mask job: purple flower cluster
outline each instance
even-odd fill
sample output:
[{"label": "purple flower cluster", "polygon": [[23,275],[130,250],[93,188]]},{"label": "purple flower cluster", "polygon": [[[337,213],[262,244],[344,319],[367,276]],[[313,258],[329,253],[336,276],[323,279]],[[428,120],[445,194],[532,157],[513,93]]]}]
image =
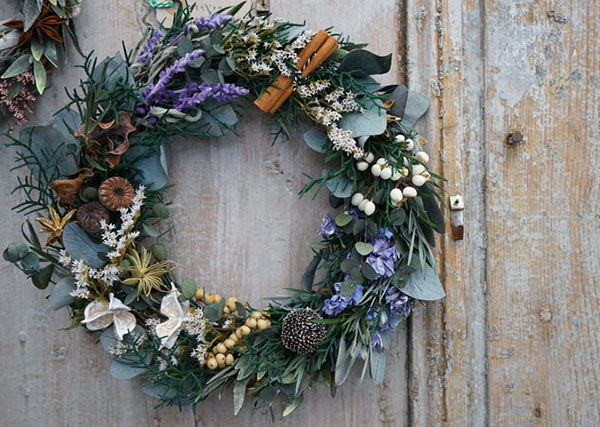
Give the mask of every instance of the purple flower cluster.
[{"label": "purple flower cluster", "polygon": [[230,21],[233,17],[231,15],[223,14],[214,14],[207,17],[201,17],[195,21],[191,24],[185,26],[183,31],[186,36],[189,30],[190,25],[193,25],[197,31],[209,31],[219,27]]},{"label": "purple flower cluster", "polygon": [[151,83],[142,91],[142,97],[147,105],[155,105],[159,103],[163,100],[173,95],[173,92],[168,90],[166,87],[177,73],[184,72],[186,67],[198,58],[204,54],[204,50],[198,49],[188,53],[183,57],[178,59],[169,67],[168,67],[159,74],[159,78],[156,84]]},{"label": "purple flower cluster", "polygon": [[337,293],[330,298],[325,300],[323,310],[326,315],[332,317],[336,316],[350,306],[357,306],[362,298],[363,296],[363,285],[357,285],[357,287],[353,294],[347,297],[340,295],[342,283],[337,281],[333,286]]},{"label": "purple flower cluster", "polygon": [[201,83],[199,86],[196,82],[187,83],[182,91],[177,91],[178,99],[173,103],[173,107],[179,111],[193,108],[198,105],[203,103],[206,99],[211,98],[222,103],[231,101],[241,96],[245,96],[249,93],[247,89],[230,83],[220,84],[222,83]]},{"label": "purple flower cluster", "polygon": [[391,285],[385,294],[385,302],[388,310],[382,309],[378,312],[371,309],[367,312],[366,321],[372,321],[377,319],[378,322],[376,331],[371,334],[371,345],[377,350],[383,350],[383,345],[382,334],[387,334],[393,332],[399,323],[401,318],[408,317],[412,309],[412,299]]},{"label": "purple flower cluster", "polygon": [[145,63],[149,61],[153,56],[153,52],[156,46],[163,36],[163,33],[158,29],[154,29],[151,34],[151,35],[143,46],[141,51],[136,61],[140,63]]},{"label": "purple flower cluster", "polygon": [[374,251],[367,257],[366,262],[374,269],[378,279],[383,277],[388,278],[394,274],[396,262],[400,260],[401,255],[395,246],[392,240],[390,240],[391,236],[387,238],[387,232],[382,235],[373,242]]},{"label": "purple flower cluster", "polygon": [[393,286],[390,286],[386,293],[385,298],[386,303],[388,306],[392,315],[403,317],[409,317],[412,307],[411,302],[411,298],[401,292],[400,290]]},{"label": "purple flower cluster", "polygon": [[337,229],[335,222],[333,218],[330,214],[327,214],[322,220],[319,233],[322,237],[327,238],[328,238],[334,235]]}]

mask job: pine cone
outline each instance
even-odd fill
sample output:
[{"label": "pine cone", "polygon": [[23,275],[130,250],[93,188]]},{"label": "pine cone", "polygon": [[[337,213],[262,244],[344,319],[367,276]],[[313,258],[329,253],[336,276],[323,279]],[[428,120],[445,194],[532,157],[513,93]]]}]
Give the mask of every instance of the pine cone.
[{"label": "pine cone", "polygon": [[109,222],[110,213],[98,200],[81,205],[76,212],[76,218],[80,225],[87,231],[91,233],[96,234],[101,231],[100,222],[102,220]]},{"label": "pine cone", "polygon": [[134,190],[132,185],[125,178],[119,177],[113,177],[104,181],[99,187],[98,194],[100,202],[109,210],[116,211],[122,208],[127,208],[132,204],[134,196]]},{"label": "pine cone", "polygon": [[305,354],[312,353],[325,336],[326,328],[323,324],[313,322],[312,320],[321,319],[321,315],[309,308],[300,308],[292,311],[285,316],[282,323],[281,335],[283,346],[294,352],[301,354]]}]

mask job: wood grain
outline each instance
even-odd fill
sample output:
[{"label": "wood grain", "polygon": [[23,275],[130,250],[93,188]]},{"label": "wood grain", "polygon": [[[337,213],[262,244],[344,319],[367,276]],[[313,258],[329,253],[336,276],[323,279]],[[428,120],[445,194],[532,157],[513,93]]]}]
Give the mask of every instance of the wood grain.
[{"label": "wood grain", "polygon": [[[376,54],[394,53],[393,70],[382,82],[403,81],[432,100],[431,111],[417,127],[429,142],[426,147],[436,168],[447,177],[446,192],[465,196],[465,240],[454,243],[448,234],[438,241],[439,266],[448,296],[443,302],[419,307],[407,325],[398,330],[384,385],[360,384],[357,371],[333,400],[327,390],[311,390],[300,409],[285,420],[277,416],[274,425],[460,425],[600,425],[600,364],[597,359],[600,348],[598,309],[600,301],[600,208],[598,201],[600,182],[599,76],[600,46],[598,42],[599,2],[472,0],[463,2],[428,0],[366,1],[271,0],[272,13],[290,20],[306,20],[314,30],[332,25],[355,40],[368,42]],[[299,134],[286,141],[270,145],[269,117],[254,110],[240,123],[239,135],[207,141],[174,141],[170,162],[174,187],[175,230],[169,235],[171,255],[184,263],[178,274],[195,278],[203,287],[262,306],[265,297],[283,292],[283,287],[296,287],[310,255],[309,244],[315,240],[319,219],[328,210],[325,195],[298,201],[297,192],[304,182],[303,172],[319,174],[321,158],[305,146]],[[60,331],[68,322],[66,313],[51,311],[43,293],[35,289],[10,264],[1,263],[0,321],[6,326],[0,329],[0,409],[2,426],[137,425],[268,425],[268,418],[246,407],[238,418],[232,416],[231,389],[213,397],[193,411],[189,408],[153,410],[156,401],[141,394],[138,381],[116,381],[109,376],[109,359],[83,330]],[[132,46],[140,36],[147,13],[143,1],[87,2],[76,22],[83,48],[103,57],[121,49],[121,39]],[[65,101],[63,86],[73,87],[81,76],[80,59],[71,49],[67,65],[53,76],[53,86],[39,103],[34,123],[48,122],[54,109]],[[9,172],[11,153],[2,147],[0,197],[5,210],[19,199],[9,193],[15,178]],[[6,211],[0,239],[4,244],[19,238],[20,216]],[[519,130],[525,137],[524,143],[506,146],[507,134]],[[228,1],[210,1],[209,7],[223,7]],[[10,8],[15,11],[18,0],[3,0]]]}]

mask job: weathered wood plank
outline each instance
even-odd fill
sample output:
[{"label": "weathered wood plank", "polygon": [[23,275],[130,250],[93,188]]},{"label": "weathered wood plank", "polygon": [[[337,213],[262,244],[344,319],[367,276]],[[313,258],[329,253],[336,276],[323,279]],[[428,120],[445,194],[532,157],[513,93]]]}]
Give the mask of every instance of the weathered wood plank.
[{"label": "weathered wood plank", "polygon": [[[489,250],[489,299],[490,419],[500,425],[600,425],[600,365],[597,359],[600,347],[597,310],[600,305],[600,237],[598,193],[600,178],[597,165],[600,160],[599,99],[598,72],[600,57],[599,37],[600,3],[587,1],[564,2],[548,1],[536,2],[486,1],[485,45],[486,49],[486,138],[488,146]],[[519,130],[524,134],[524,142],[511,147],[505,144],[507,133]]]}]

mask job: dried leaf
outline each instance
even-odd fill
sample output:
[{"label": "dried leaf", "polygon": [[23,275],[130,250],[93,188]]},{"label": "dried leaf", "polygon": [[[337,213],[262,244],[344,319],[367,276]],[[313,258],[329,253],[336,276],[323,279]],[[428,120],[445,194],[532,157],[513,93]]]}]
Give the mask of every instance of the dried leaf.
[{"label": "dried leaf", "polygon": [[50,185],[50,189],[54,190],[59,197],[59,203],[63,206],[72,206],[75,204],[74,197],[81,189],[85,180],[93,176],[94,174],[92,170],[88,168],[81,168],[79,171],[65,179],[57,179]]}]

